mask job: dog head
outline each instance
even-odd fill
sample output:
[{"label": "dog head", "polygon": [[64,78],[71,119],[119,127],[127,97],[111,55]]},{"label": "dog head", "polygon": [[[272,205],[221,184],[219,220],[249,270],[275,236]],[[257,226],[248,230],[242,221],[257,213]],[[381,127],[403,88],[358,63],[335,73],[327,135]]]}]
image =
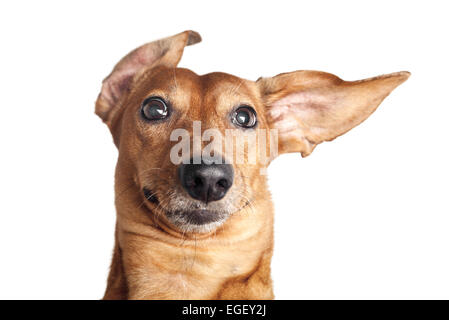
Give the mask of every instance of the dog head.
[{"label": "dog head", "polygon": [[145,205],[178,231],[202,233],[212,231],[224,223],[229,216],[251,205],[259,197],[266,197],[264,169],[279,153],[300,152],[303,157],[309,155],[320,142],[332,140],[365,120],[391,91],[408,78],[409,73],[401,72],[350,83],[328,73],[313,71],[297,71],[255,81],[246,80],[224,73],[212,73],[200,76],[187,69],[176,68],[185,47],[201,41],[200,35],[191,30],[141,46],[123,58],[104,81],[96,105],[96,112],[110,128],[119,153],[118,176],[123,171],[131,174]]}]

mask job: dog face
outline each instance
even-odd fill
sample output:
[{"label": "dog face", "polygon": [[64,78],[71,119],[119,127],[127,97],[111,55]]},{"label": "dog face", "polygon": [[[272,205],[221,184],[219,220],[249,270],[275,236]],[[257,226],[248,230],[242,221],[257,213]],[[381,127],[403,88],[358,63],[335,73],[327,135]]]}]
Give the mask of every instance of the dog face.
[{"label": "dog face", "polygon": [[[228,216],[249,205],[254,197],[254,186],[264,182],[264,177],[260,175],[261,164],[259,160],[251,164],[245,156],[242,163],[226,157],[223,149],[218,150],[216,140],[220,139],[220,145],[225,145],[226,129],[233,135],[234,149],[239,138],[268,126],[258,92],[255,84],[224,73],[215,73],[199,76],[187,69],[169,69],[165,67],[159,67],[151,70],[135,83],[135,87],[123,104],[123,112],[119,142],[120,154],[126,154],[127,161],[134,164],[138,183],[146,204],[165,218],[173,225],[185,232],[206,232],[214,229],[225,221]],[[213,136],[213,158],[202,157],[195,164],[194,136],[193,121],[200,123],[202,133],[212,129],[219,132]],[[171,141],[171,133],[181,129],[189,135],[183,143],[187,148],[182,155],[183,163],[172,159],[173,151],[182,141],[178,139]],[[208,145],[210,141],[201,141],[201,152]],[[248,144],[246,148],[254,148]]]},{"label": "dog face", "polygon": [[215,230],[230,216],[253,204],[261,196],[266,196],[265,168],[279,153],[298,152],[305,156],[309,155],[318,143],[334,139],[366,119],[395,87],[407,79],[408,73],[403,72],[355,82],[346,82],[331,74],[313,71],[298,71],[279,75],[272,78],[262,78],[254,82],[223,73],[212,73],[200,76],[187,69],[176,68],[185,46],[199,42],[200,36],[191,30],[151,43],[138,48],[123,58],[105,80],[96,105],[96,113],[109,125],[119,152],[119,161],[125,170],[131,174],[145,204],[155,215],[176,230],[189,233],[205,233]]}]

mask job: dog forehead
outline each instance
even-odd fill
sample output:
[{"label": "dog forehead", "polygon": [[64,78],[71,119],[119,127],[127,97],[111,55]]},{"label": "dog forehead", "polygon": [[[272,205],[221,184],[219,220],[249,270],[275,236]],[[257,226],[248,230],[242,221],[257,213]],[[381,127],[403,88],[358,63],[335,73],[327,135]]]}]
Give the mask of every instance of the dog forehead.
[{"label": "dog forehead", "polygon": [[144,78],[140,86],[145,88],[145,96],[152,95],[159,95],[171,101],[176,108],[187,111],[190,116],[196,117],[196,113],[200,114],[206,111],[214,109],[216,112],[221,113],[233,108],[240,104],[253,104],[257,99],[257,89],[253,82],[238,77],[233,75],[221,72],[216,72],[200,75],[188,69],[182,68],[157,68],[152,70],[151,74]]},{"label": "dog forehead", "polygon": [[148,71],[148,75],[144,79],[144,86],[163,90],[171,92],[181,89],[192,91],[201,91],[201,77],[192,71],[188,69],[180,68],[173,68],[157,67]]},{"label": "dog forehead", "polygon": [[221,72],[214,72],[201,76],[203,92],[205,98],[216,100],[219,104],[219,100],[231,98],[250,98],[254,95],[247,81],[236,76]]},{"label": "dog forehead", "polygon": [[199,94],[204,99],[210,98],[215,99],[224,95],[251,95],[251,91],[248,87],[248,81],[233,75],[221,72],[215,72],[202,75],[199,75],[189,69],[181,68],[176,68],[172,70],[168,70],[161,74],[160,77],[165,86],[180,91],[180,93],[187,91],[193,94]]}]

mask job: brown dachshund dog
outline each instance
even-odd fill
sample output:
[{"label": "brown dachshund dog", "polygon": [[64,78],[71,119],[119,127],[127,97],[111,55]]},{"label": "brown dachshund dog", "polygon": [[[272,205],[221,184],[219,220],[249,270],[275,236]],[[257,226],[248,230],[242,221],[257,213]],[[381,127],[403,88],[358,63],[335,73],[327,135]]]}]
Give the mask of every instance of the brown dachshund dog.
[{"label": "brown dachshund dog", "polygon": [[[115,199],[117,218],[113,258],[104,299],[273,299],[270,265],[273,249],[273,210],[264,170],[277,154],[298,152],[304,157],[310,154],[319,143],[332,140],[364,121],[392,91],[409,77],[409,72],[400,72],[363,80],[347,82],[331,74],[315,71],[296,71],[254,81],[245,80],[225,73],[212,73],[200,76],[189,70],[177,67],[185,46],[192,45],[201,41],[199,34],[191,30],[147,44],[134,50],[123,58],[104,81],[96,105],[96,113],[108,125],[119,153],[115,176]],[[225,142],[226,131],[232,132],[230,150],[236,150],[243,145],[243,160],[237,162],[235,152],[224,152],[215,145],[208,150],[214,161],[202,156],[206,141]],[[270,143],[254,143],[237,139],[258,132],[268,132]],[[195,141],[195,125],[200,124],[202,130],[214,130],[211,136]],[[263,159],[260,151],[250,160],[248,156],[257,146],[270,154]],[[182,137],[187,143],[179,144]]]}]

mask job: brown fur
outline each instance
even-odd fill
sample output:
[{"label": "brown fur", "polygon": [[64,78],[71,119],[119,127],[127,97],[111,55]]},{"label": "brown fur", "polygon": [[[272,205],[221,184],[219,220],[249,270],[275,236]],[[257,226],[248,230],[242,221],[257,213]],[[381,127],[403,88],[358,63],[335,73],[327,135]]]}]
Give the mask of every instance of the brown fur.
[{"label": "brown fur", "polygon": [[[234,184],[226,197],[233,212],[221,226],[210,232],[184,232],[170,223],[163,212],[170,207],[167,199],[175,195],[186,195],[179,183],[176,173],[177,166],[170,161],[169,155],[174,142],[168,140],[171,130],[180,127],[191,131],[192,120],[201,120],[203,129],[216,128],[222,132],[233,127],[227,116],[233,107],[242,103],[253,105],[258,115],[258,128],[275,128],[287,115],[297,119],[298,126],[291,129],[280,126],[280,152],[301,152],[305,157],[320,142],[333,139],[363,121],[391,91],[409,75],[402,73],[355,83],[346,82],[332,75],[313,71],[284,74],[268,79],[264,78],[254,82],[223,73],[213,73],[200,76],[187,69],[176,68],[185,45],[193,44],[200,41],[198,33],[188,31],[177,35],[151,43],[135,50],[121,61],[105,81],[97,103],[97,114],[108,124],[119,151],[115,180],[117,219],[115,248],[104,299],[273,299],[273,293],[270,272],[270,265],[273,248],[273,209],[265,176],[260,174],[263,164],[233,164],[235,173]],[[145,98],[153,95],[163,97],[173,105],[175,110],[168,121],[155,125],[150,125],[139,118],[140,105]],[[150,185],[160,200],[159,206],[146,200],[141,187]],[[306,96],[292,102],[289,97],[299,92],[307,92]],[[328,130],[316,127],[317,123],[327,125]],[[290,114],[293,107],[300,113]],[[318,94],[321,99],[313,99]]]}]

